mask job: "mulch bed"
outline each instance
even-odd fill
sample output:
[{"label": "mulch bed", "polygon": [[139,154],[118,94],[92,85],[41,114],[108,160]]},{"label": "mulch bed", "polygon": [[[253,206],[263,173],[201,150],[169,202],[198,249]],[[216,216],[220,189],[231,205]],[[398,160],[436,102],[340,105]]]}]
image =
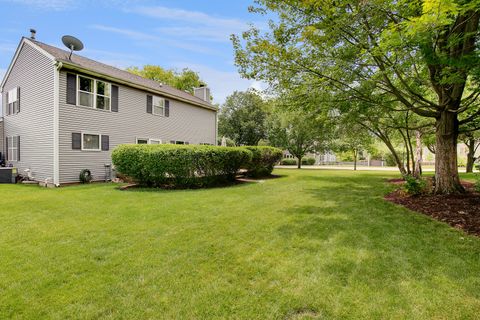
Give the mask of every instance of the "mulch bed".
[{"label": "mulch bed", "polygon": [[[411,196],[405,193],[403,190],[399,189],[385,196],[385,199],[394,203],[402,205],[413,211],[419,212],[446,223],[456,228],[463,230],[467,233],[480,236],[480,193],[474,191],[474,184],[467,182],[462,182],[468,193],[460,195],[449,195],[445,196],[439,195],[427,195]],[[400,184],[395,178],[394,180],[389,183]]]}]

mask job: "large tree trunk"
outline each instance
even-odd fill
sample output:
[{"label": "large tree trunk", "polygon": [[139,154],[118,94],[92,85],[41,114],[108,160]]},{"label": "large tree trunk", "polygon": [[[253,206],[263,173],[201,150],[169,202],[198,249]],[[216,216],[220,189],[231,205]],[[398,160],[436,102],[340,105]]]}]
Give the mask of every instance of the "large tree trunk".
[{"label": "large tree trunk", "polygon": [[444,194],[461,193],[466,192],[460,182],[458,171],[457,156],[458,119],[456,113],[445,111],[444,110],[436,121],[436,137],[435,170],[435,185],[434,192],[437,194]]},{"label": "large tree trunk", "polygon": [[470,138],[464,143],[467,145],[468,149],[467,157],[466,172],[468,173],[472,173],[473,171],[474,163],[476,159],[475,156],[476,147],[475,149],[476,144],[476,140],[474,138]]}]

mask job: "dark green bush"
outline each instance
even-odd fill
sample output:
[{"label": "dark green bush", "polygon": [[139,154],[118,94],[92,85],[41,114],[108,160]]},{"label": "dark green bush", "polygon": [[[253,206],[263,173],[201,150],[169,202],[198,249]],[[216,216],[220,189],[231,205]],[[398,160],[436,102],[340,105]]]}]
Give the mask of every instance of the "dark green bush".
[{"label": "dark green bush", "polygon": [[315,163],[315,158],[311,157],[303,157],[301,161],[302,165],[314,165]]},{"label": "dark green bush", "polygon": [[151,186],[160,186],[171,185],[181,187],[201,187],[234,180],[237,173],[243,164],[251,161],[252,155],[249,150],[242,148],[220,147],[215,146],[173,145],[120,145],[112,151],[112,161],[117,171],[133,179],[142,185]]},{"label": "dark green bush", "polygon": [[243,167],[247,170],[247,175],[251,177],[264,177],[270,175],[273,170],[275,165],[280,161],[283,155],[280,149],[268,146],[247,146],[242,148],[249,150],[252,154],[252,160]]},{"label": "dark green bush", "polygon": [[418,195],[424,193],[426,189],[427,184],[425,183],[427,182],[422,179],[418,179],[408,174],[405,178],[405,188],[406,192],[412,195]]},{"label": "dark green bush", "polygon": [[280,164],[283,165],[296,165],[297,163],[296,159],[289,158],[285,158],[281,160]]},{"label": "dark green bush", "polygon": [[479,192],[480,192],[480,174],[475,174],[475,182],[474,186],[476,191]]}]

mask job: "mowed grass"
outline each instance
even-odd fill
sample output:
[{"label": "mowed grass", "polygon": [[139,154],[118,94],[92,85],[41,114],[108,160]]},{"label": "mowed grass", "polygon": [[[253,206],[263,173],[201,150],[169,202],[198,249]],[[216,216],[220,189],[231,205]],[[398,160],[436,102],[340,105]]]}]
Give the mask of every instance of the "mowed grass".
[{"label": "mowed grass", "polygon": [[395,173],[312,170],[276,170],[282,178],[207,190],[163,191],[120,191],[112,184],[98,184],[52,189],[18,185],[0,185],[0,319],[364,319],[478,319],[480,307],[480,239],[467,235],[444,224],[384,201],[383,196],[393,188],[385,179],[395,177]]}]

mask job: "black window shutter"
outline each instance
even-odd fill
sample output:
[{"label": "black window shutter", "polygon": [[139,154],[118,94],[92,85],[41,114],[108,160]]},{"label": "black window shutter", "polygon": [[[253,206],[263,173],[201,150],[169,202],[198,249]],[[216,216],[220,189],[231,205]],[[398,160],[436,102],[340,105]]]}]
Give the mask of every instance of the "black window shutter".
[{"label": "black window shutter", "polygon": [[77,150],[81,150],[81,133],[72,133],[72,149]]},{"label": "black window shutter", "polygon": [[108,151],[109,149],[109,136],[107,135],[102,135],[101,138],[101,150],[104,151]]},{"label": "black window shutter", "polygon": [[114,112],[118,112],[118,97],[119,87],[115,85],[112,85],[111,88],[112,92],[111,93],[111,111]]},{"label": "black window shutter", "polygon": [[77,78],[75,74],[73,74],[67,73],[67,96],[66,100],[67,104],[71,104],[76,105],[76,94]]},{"label": "black window shutter", "polygon": [[147,113],[152,113],[152,111],[153,97],[151,95],[147,95]]},{"label": "black window shutter", "polygon": [[165,100],[165,117],[169,117],[169,111],[170,107],[169,100]]},{"label": "black window shutter", "polygon": [[6,116],[7,115],[11,114],[9,112],[10,107],[9,109],[9,100],[8,102],[9,96],[8,91],[7,91],[5,96],[6,96],[5,104],[3,105],[6,107],[4,107],[6,111],[5,112]]},{"label": "black window shutter", "polygon": [[20,136],[15,137],[17,138],[17,161],[20,161]]},{"label": "black window shutter", "polygon": [[8,137],[5,138],[6,142],[6,149],[5,158],[8,162],[9,156],[9,152],[8,154],[9,150],[8,152],[9,148],[8,150],[9,147],[8,142]]},{"label": "black window shutter", "polygon": [[16,105],[17,103],[17,108],[16,113],[19,113],[20,111],[20,87],[17,87],[17,100]]}]

